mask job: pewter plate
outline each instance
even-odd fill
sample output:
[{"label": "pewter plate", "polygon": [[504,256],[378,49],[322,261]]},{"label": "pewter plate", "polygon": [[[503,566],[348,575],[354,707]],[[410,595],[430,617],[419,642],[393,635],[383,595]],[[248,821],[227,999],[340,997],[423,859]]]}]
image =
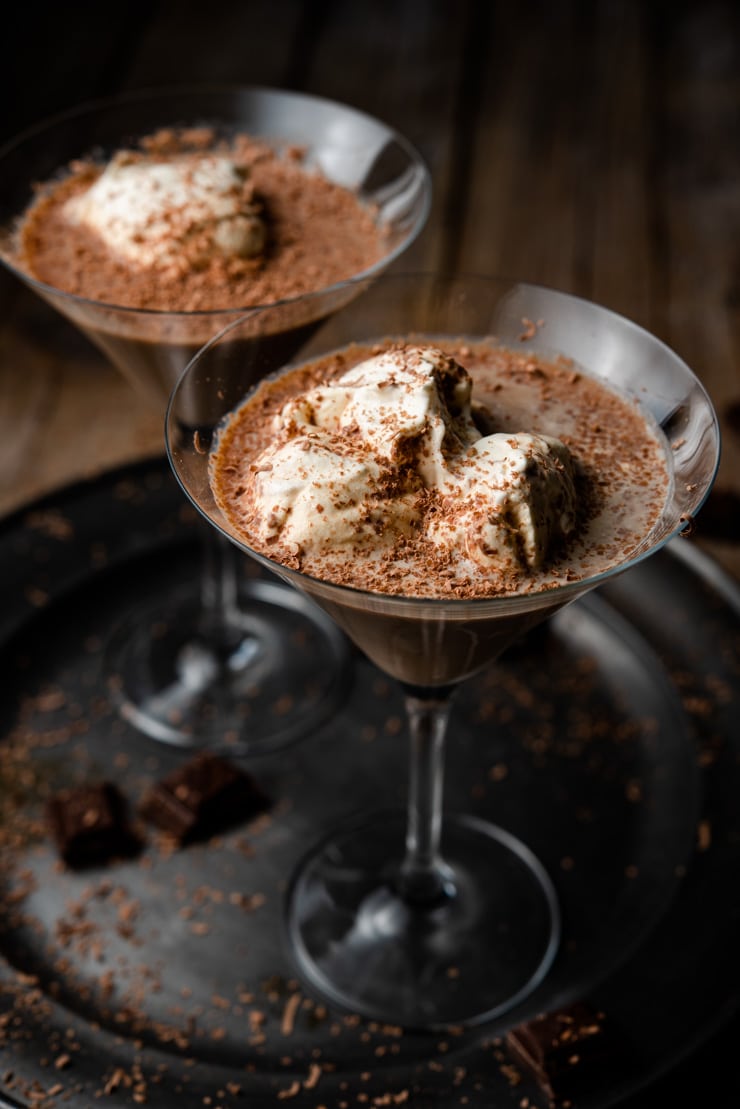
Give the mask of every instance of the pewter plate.
[{"label": "pewter plate", "polygon": [[543,1010],[582,1000],[606,1013],[612,1030],[609,1058],[596,1075],[584,1071],[579,1105],[597,1109],[617,1103],[677,1063],[730,1014],[739,998],[740,733],[737,701],[740,613],[737,590],[712,563],[681,542],[559,613],[459,691],[452,718],[447,758],[446,809],[487,817],[518,835],[541,857],[557,888],[564,919],[564,940],[555,966],[535,995],[496,1024],[426,1036],[329,1009],[299,981],[287,947],[283,919],[284,892],[293,869],[309,847],[339,822],[405,801],[406,761],[402,701],[393,683],[355,653],[340,709],[328,723],[279,753],[241,761],[274,801],[270,815],[175,851],[147,826],[138,858],[76,873],[60,865],[43,818],[43,799],[66,784],[113,777],[134,809],[147,786],[187,756],[139,735],[119,717],[107,691],[105,643],[118,620],[191,583],[197,573],[196,527],[163,463],[157,460],[71,487],[7,519],[0,528],[0,554],[5,598],[0,620],[3,683],[0,695],[0,819],[3,823],[0,922],[0,1075],[5,1105],[257,1106],[453,1105],[512,1107],[545,1100],[525,1074],[518,1083],[500,1039],[508,1027]]}]

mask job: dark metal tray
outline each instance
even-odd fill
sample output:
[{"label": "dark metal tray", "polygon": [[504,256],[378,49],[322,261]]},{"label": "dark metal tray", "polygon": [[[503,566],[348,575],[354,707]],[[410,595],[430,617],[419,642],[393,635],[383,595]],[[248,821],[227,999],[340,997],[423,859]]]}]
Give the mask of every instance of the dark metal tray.
[{"label": "dark metal tray", "polygon": [[245,763],[275,802],[269,817],[174,852],[149,829],[139,858],[77,873],[60,866],[42,820],[42,798],[64,784],[112,776],[134,808],[146,787],[184,757],[137,734],[119,718],[106,692],[103,645],[117,619],[135,605],[184,585],[198,571],[195,525],[163,462],[154,461],[63,490],[0,524],[2,694],[0,698],[0,819],[3,823],[0,924],[0,1076],[6,1105],[262,1106],[457,1105],[546,1104],[525,1074],[518,1083],[500,1039],[509,1025],[579,998],[607,1013],[614,1036],[598,1074],[585,1072],[579,1106],[600,1108],[617,1102],[678,1062],[734,1010],[739,994],[740,732],[737,700],[740,618],[739,593],[714,564],[681,542],[560,613],[461,690],[453,715],[447,763],[446,807],[488,817],[520,836],[539,854],[557,885],[565,923],[564,945],[553,970],[534,996],[496,1024],[442,1035],[413,1034],[326,1009],[297,979],[283,935],[283,893],[302,853],[342,819],[404,801],[406,764],[401,697],[390,681],[356,655],[342,708],[330,723],[286,750]]}]

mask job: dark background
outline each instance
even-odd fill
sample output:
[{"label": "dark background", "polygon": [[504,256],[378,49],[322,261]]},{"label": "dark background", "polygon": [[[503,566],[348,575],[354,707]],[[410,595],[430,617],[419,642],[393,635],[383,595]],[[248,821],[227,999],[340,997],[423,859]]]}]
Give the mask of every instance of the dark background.
[{"label": "dark background", "polygon": [[[393,124],[416,144],[434,174],[435,196],[429,227],[404,262],[417,268],[502,271],[592,297],[646,325],[675,347],[708,383],[723,422],[725,460],[707,518],[708,545],[730,570],[740,575],[736,532],[740,462],[738,358],[740,287],[740,6],[723,0],[630,3],[566,0],[497,3],[492,0],[267,0],[98,4],[16,3],[4,15],[0,142],[57,111],[118,91],[187,83],[255,83],[302,90],[346,101]],[[735,1065],[740,1024],[736,1019],[680,1068],[628,1104],[630,1109],[683,1104],[729,1106],[740,1104],[740,1084]]]}]

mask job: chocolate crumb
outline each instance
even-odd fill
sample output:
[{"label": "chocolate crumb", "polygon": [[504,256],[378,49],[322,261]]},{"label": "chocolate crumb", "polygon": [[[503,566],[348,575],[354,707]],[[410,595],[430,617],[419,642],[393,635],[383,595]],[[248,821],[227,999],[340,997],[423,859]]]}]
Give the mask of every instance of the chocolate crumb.
[{"label": "chocolate crumb", "polygon": [[294,1030],[295,1018],[301,1003],[302,998],[300,993],[294,993],[288,999],[285,1006],[281,1023],[281,1031],[284,1036],[291,1036]]},{"label": "chocolate crumb", "polygon": [[708,850],[711,845],[712,837],[712,831],[710,822],[704,819],[699,822],[697,830],[697,847],[700,852]]},{"label": "chocolate crumb", "polygon": [[307,1077],[303,1082],[304,1089],[311,1089],[315,1088],[319,1081],[322,1073],[321,1067],[316,1063],[311,1063],[309,1069],[309,1073]]},{"label": "chocolate crumb", "polygon": [[142,817],[171,835],[177,843],[182,844],[213,835],[237,823],[246,821],[269,807],[269,800],[251,776],[229,762],[217,756],[203,752],[152,786],[142,800],[139,810]]},{"label": "chocolate crumb", "polygon": [[297,1096],[301,1090],[301,1082],[295,1079],[290,1086],[278,1090],[277,1094],[277,1098],[281,1100]]}]

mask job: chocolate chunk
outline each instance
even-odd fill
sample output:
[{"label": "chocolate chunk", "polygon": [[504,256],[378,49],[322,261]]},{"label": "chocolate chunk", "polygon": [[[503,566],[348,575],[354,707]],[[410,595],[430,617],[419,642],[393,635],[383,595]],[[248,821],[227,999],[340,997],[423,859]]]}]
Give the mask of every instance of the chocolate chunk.
[{"label": "chocolate chunk", "polygon": [[209,836],[236,823],[245,821],[269,807],[269,801],[252,777],[220,757],[207,753],[200,753],[196,757],[153,785],[142,800],[139,810],[142,817],[168,833],[180,843]]},{"label": "chocolate chunk", "polygon": [[604,1034],[604,1015],[593,1011],[584,1003],[578,1002],[568,1007],[541,1015],[509,1031],[505,1038],[506,1046],[514,1061],[534,1077],[543,1093],[548,1097],[550,1106],[576,1107],[579,1092],[586,1088],[589,1078],[593,1079],[595,1067],[600,1066],[607,1054],[607,1041]]},{"label": "chocolate chunk", "polygon": [[108,782],[94,783],[61,791],[47,802],[47,818],[60,855],[69,866],[78,867],[103,863],[115,857],[131,857],[142,845],[127,823],[126,802],[114,784]]}]

